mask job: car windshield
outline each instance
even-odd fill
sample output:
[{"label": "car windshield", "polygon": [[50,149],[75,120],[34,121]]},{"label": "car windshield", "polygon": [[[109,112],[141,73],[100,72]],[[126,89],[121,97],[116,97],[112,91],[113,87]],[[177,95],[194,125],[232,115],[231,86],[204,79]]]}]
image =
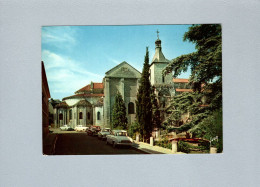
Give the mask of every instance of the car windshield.
[{"label": "car windshield", "polygon": [[103,132],[109,132],[109,129],[104,129]]},{"label": "car windshield", "polygon": [[119,132],[118,131],[117,136],[127,136],[127,133],[125,132]]}]

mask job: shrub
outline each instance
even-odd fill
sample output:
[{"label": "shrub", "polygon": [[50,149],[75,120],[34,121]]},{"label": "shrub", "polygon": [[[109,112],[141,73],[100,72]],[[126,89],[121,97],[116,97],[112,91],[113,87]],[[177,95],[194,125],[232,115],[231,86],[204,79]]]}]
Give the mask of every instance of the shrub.
[{"label": "shrub", "polygon": [[170,149],[172,149],[172,145],[171,142],[166,138],[168,137],[164,137],[164,138],[158,141],[155,141],[155,145],[165,148]]},{"label": "shrub", "polygon": [[191,131],[195,137],[200,137],[209,140],[217,136],[218,138],[217,142],[216,140],[211,143],[212,146],[217,147],[217,151],[218,153],[222,152],[223,148],[223,135],[222,116],[222,110],[218,110],[214,112],[209,116],[207,118],[203,119],[200,125],[196,126],[196,128],[191,129]]},{"label": "shrub", "polygon": [[178,151],[186,153],[190,153],[190,145],[187,143],[183,141],[179,141],[178,144],[178,148],[177,146]]},{"label": "shrub", "polygon": [[[133,123],[128,125],[128,135],[133,138],[135,137],[136,132],[140,132],[140,126],[138,122],[133,122]],[[140,135],[140,142],[142,138]]]}]

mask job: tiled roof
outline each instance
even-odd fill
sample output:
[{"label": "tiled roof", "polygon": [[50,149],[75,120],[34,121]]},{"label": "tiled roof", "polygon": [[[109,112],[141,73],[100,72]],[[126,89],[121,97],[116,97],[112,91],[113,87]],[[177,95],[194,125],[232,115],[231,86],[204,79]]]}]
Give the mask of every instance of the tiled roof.
[{"label": "tiled roof", "polygon": [[[89,84],[84,87],[75,92],[75,93],[78,92],[90,91],[91,89],[91,84]],[[93,89],[103,89],[104,88],[103,83],[93,83]]]},{"label": "tiled roof", "polygon": [[203,104],[205,105],[200,105],[200,107],[208,107],[210,105],[207,104]]},{"label": "tiled roof", "polygon": [[193,90],[191,89],[180,89],[176,88],[176,92],[193,92]]},{"label": "tiled roof", "polygon": [[67,108],[68,107],[67,103],[63,101],[63,102],[60,103],[55,106],[57,108]]},{"label": "tiled roof", "polygon": [[104,87],[103,88],[103,83],[93,83],[94,87],[94,89],[103,89]]},{"label": "tiled roof", "polygon": [[102,97],[105,95],[103,94],[78,94],[74,95],[63,98],[63,100],[74,98],[78,98],[91,97]]},{"label": "tiled roof", "polygon": [[174,77],[173,82],[176,83],[188,83],[189,81],[189,79],[175,79]]}]

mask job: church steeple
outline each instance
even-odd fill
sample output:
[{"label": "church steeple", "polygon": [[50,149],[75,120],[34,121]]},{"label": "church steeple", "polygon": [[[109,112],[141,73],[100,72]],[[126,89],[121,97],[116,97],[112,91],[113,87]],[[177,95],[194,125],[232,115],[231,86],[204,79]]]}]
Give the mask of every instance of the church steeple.
[{"label": "church steeple", "polygon": [[159,31],[158,30],[156,31],[157,35],[157,41],[156,39],[155,44],[156,48],[161,48],[161,40],[159,38]]},{"label": "church steeple", "polygon": [[161,41],[159,38],[159,32],[158,30],[156,31],[157,35],[157,40],[155,42],[155,54],[152,60],[152,64],[154,62],[169,62],[169,60],[167,60],[164,56],[162,52]]}]

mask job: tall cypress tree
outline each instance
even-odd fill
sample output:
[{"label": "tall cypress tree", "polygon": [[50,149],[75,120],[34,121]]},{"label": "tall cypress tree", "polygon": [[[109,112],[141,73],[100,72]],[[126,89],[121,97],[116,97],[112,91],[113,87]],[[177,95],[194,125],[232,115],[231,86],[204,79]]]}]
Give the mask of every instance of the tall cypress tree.
[{"label": "tall cypress tree", "polygon": [[153,90],[152,93],[151,97],[152,101],[152,121],[153,127],[158,128],[162,127],[161,126],[161,119],[160,114],[158,100],[157,102],[156,96]]},{"label": "tall cypress tree", "polygon": [[144,139],[145,138],[149,138],[151,134],[153,129],[152,122],[152,102],[151,95],[152,91],[150,82],[149,77],[150,76],[149,69],[150,65],[149,64],[149,55],[148,46],[146,49],[146,53],[144,61],[143,69],[141,77],[141,83],[138,90],[136,105],[137,118],[138,122],[140,125],[141,132],[140,132]]},{"label": "tall cypress tree", "polygon": [[114,129],[116,128],[125,129],[127,128],[127,124],[126,109],[122,96],[120,93],[117,93],[116,97],[115,98],[115,103],[113,107],[112,116],[112,127],[110,128]]}]

